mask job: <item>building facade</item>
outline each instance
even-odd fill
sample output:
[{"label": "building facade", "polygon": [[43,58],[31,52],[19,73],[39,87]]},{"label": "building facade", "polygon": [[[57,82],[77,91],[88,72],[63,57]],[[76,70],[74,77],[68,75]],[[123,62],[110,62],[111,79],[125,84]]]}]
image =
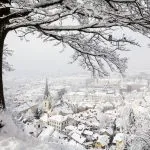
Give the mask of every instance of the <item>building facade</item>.
[{"label": "building facade", "polygon": [[54,130],[61,131],[67,126],[68,126],[68,117],[66,116],[58,115],[54,115],[55,116],[51,116],[49,119],[49,123],[48,124],[53,127],[56,129]]}]

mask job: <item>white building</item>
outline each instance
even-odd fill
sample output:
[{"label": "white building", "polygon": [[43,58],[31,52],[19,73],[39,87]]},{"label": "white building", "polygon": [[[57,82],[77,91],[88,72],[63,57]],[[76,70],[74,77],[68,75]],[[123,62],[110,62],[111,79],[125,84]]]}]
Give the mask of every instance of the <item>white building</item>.
[{"label": "white building", "polygon": [[67,125],[68,127],[68,117],[67,116],[57,115],[53,115],[55,116],[51,116],[49,119],[49,125],[55,128],[55,130],[62,131]]}]

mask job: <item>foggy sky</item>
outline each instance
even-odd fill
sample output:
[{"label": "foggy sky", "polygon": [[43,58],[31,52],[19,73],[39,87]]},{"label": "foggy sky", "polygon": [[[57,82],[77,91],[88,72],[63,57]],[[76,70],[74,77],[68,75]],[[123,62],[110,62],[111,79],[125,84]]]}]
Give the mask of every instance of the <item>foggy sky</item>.
[{"label": "foggy sky", "polygon": [[[14,50],[14,52],[12,56],[8,57],[8,62],[13,65],[14,69],[13,74],[21,73],[24,74],[45,74],[45,75],[50,73],[51,74],[57,75],[60,73],[67,74],[71,74],[81,72],[85,71],[79,66],[79,63],[71,64],[68,63],[71,61],[71,55],[74,51],[70,48],[65,48],[64,52],[59,53],[63,49],[59,46],[54,46],[54,43],[50,42],[44,42],[40,39],[35,37],[31,37],[27,38],[31,41],[27,42],[24,40],[20,40],[14,32],[13,33],[9,33],[6,40],[6,44],[8,44],[8,48]],[[130,47],[131,51],[129,52],[123,52],[122,55],[126,55],[129,59],[128,64],[128,68],[127,72],[132,73],[142,72],[143,71],[150,72],[150,48],[147,47],[148,43],[150,43],[150,40],[145,37],[144,37],[139,34],[131,34],[132,37],[138,39],[136,40],[140,42],[141,46],[142,47],[136,47],[132,46]]]}]

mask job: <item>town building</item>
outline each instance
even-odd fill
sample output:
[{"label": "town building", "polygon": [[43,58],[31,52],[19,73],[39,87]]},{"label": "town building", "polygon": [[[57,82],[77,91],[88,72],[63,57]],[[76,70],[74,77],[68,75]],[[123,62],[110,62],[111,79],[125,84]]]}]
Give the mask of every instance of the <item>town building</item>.
[{"label": "town building", "polygon": [[68,126],[68,117],[66,116],[59,115],[56,115],[49,117],[49,123],[48,124],[53,127],[56,129],[54,130],[61,131],[67,126]]}]

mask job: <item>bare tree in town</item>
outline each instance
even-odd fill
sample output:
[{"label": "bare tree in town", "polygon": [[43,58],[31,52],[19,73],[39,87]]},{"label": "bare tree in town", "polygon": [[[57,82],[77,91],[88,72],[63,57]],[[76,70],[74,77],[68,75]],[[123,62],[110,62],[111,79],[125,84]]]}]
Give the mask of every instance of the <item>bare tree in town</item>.
[{"label": "bare tree in town", "polygon": [[57,94],[57,100],[60,100],[61,103],[63,101],[63,97],[66,92],[67,92],[65,88],[64,88],[60,90],[59,90]]},{"label": "bare tree in town", "polygon": [[120,27],[128,28],[132,30],[137,31],[144,34],[148,36],[149,31],[150,27],[149,20],[150,22],[150,14],[149,8],[150,5],[147,0],[78,0],[1,0],[0,3],[0,104],[1,108],[5,108],[5,102],[3,92],[2,67],[2,59],[3,55],[4,43],[5,39],[9,32],[14,31],[17,33],[22,33],[22,36],[25,36],[29,34],[35,34],[39,33],[38,37],[42,38],[46,41],[56,41],[58,44],[67,45],[74,49],[73,61],[79,60],[81,65],[88,70],[100,76],[108,75],[110,70],[112,71],[117,70],[121,73],[123,73],[127,67],[126,65],[127,59],[120,56],[120,51],[126,50],[124,45],[129,44],[138,45],[136,42],[129,38],[124,34],[120,37],[113,33]]}]

